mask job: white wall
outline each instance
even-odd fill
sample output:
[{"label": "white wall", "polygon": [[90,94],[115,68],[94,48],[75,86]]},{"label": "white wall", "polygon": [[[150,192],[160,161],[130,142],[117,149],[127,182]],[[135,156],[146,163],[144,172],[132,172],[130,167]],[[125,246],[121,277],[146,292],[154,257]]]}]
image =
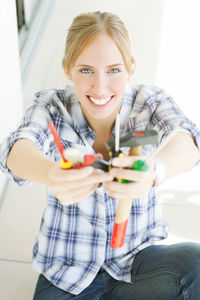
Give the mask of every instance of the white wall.
[{"label": "white wall", "polygon": [[199,81],[200,63],[200,19],[199,15],[200,9],[200,0],[165,0],[163,20],[161,40],[160,51],[157,74],[156,83],[169,91],[174,98],[181,106],[181,107],[188,116],[200,126],[199,110],[200,108]]},{"label": "white wall", "polygon": [[[20,74],[20,66],[19,57],[18,40],[17,27],[16,12],[15,1],[4,1],[3,6],[3,10],[1,4],[0,15],[0,35],[1,39],[0,56],[0,84],[1,88],[0,107],[0,143],[4,137],[15,128],[17,123],[22,115],[22,108],[23,108],[21,87]],[[0,195],[2,191],[5,184],[6,180],[5,176],[0,172]]]},{"label": "white wall", "polygon": [[16,125],[18,121],[22,114],[22,95],[21,91],[20,70],[17,27],[16,12],[15,1],[4,1],[3,7],[0,11],[0,34],[1,38],[0,57],[0,78],[1,94],[0,101],[1,105],[0,116],[0,140],[10,132]]},{"label": "white wall", "polygon": [[[43,87],[47,88],[51,87],[62,88],[66,85],[66,80],[61,65],[62,57],[64,53],[64,44],[67,31],[74,17],[81,13],[95,10],[108,11],[118,14],[126,24],[129,30],[133,44],[133,53],[136,59],[137,65],[136,71],[132,81],[135,83],[147,83],[151,84],[155,83],[159,52],[160,48],[160,43],[162,24],[164,0],[123,0],[123,3],[119,2],[104,0],[84,0],[84,5],[78,0],[73,0],[73,6],[70,1],[64,0],[58,0],[55,4],[50,21],[48,25],[48,32],[45,32],[43,40],[41,42],[39,51],[48,53],[41,58],[36,56],[34,64],[31,71],[30,77],[33,77],[32,73],[36,79],[25,93],[25,102],[30,91],[32,96],[34,91]],[[33,73],[38,73],[37,65],[40,65],[40,73],[37,78]],[[40,77],[43,78],[41,87],[40,81],[41,81]]]},{"label": "white wall", "polygon": [[31,20],[33,16],[36,6],[37,8],[38,2],[42,1],[40,0],[24,0],[24,4],[25,16],[26,24],[29,25],[30,25]]}]

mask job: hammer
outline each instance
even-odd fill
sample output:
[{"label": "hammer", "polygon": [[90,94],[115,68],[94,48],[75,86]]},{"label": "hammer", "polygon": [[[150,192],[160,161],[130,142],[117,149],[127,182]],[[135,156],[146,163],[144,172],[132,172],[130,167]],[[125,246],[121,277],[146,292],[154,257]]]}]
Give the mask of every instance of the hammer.
[{"label": "hammer", "polygon": [[[115,218],[115,220],[111,242],[111,248],[118,248],[122,247],[124,243],[127,226],[129,216],[132,204],[132,199],[123,199],[119,201],[119,202]],[[143,131],[139,131],[131,132],[123,136],[119,139],[119,143],[120,147],[130,147],[129,155],[134,156],[140,156],[142,151],[142,146],[149,144],[153,144],[158,142],[158,133],[153,130],[147,130]],[[145,171],[148,169],[148,165],[142,160],[137,160],[132,169],[141,171]],[[114,157],[119,155],[119,150],[116,151],[114,147],[115,141],[111,140],[106,142],[108,148],[113,154],[114,152]],[[121,179],[123,183],[130,182],[130,181]]]}]

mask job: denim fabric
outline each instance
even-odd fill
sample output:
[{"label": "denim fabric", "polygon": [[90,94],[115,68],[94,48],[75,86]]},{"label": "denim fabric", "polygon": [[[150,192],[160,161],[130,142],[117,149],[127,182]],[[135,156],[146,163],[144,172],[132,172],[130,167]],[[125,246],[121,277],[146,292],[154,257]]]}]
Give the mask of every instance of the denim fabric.
[{"label": "denim fabric", "polygon": [[166,300],[200,300],[200,244],[192,243],[179,243],[181,244],[167,245],[154,245],[144,249],[137,254],[132,267],[132,283],[127,283],[113,279],[106,271],[101,270],[91,284],[82,292],[78,295],[73,295],[62,290],[54,286],[42,275],[40,275],[35,292],[34,300],[66,300],[70,299],[83,300]]}]

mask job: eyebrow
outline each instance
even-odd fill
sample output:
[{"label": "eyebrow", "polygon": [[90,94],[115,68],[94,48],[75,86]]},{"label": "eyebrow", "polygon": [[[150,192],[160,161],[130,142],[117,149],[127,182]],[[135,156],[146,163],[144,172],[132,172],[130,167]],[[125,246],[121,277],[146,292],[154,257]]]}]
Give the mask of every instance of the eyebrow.
[{"label": "eyebrow", "polygon": [[116,63],[118,64],[114,64],[107,66],[110,68],[118,66],[124,66],[124,64],[120,63]]},{"label": "eyebrow", "polygon": [[[106,67],[109,68],[110,68],[118,66],[124,66],[124,64],[120,63],[115,63],[117,64],[113,64]],[[81,64],[77,65],[77,67],[82,67],[93,68],[95,67],[88,65],[84,64]]]}]

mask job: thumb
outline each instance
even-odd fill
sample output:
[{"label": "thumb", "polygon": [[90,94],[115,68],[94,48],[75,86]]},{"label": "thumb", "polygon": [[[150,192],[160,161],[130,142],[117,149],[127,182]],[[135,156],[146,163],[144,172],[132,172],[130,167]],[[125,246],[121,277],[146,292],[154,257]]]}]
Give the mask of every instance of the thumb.
[{"label": "thumb", "polygon": [[103,155],[100,153],[98,153],[94,156],[98,159],[103,159]]}]

